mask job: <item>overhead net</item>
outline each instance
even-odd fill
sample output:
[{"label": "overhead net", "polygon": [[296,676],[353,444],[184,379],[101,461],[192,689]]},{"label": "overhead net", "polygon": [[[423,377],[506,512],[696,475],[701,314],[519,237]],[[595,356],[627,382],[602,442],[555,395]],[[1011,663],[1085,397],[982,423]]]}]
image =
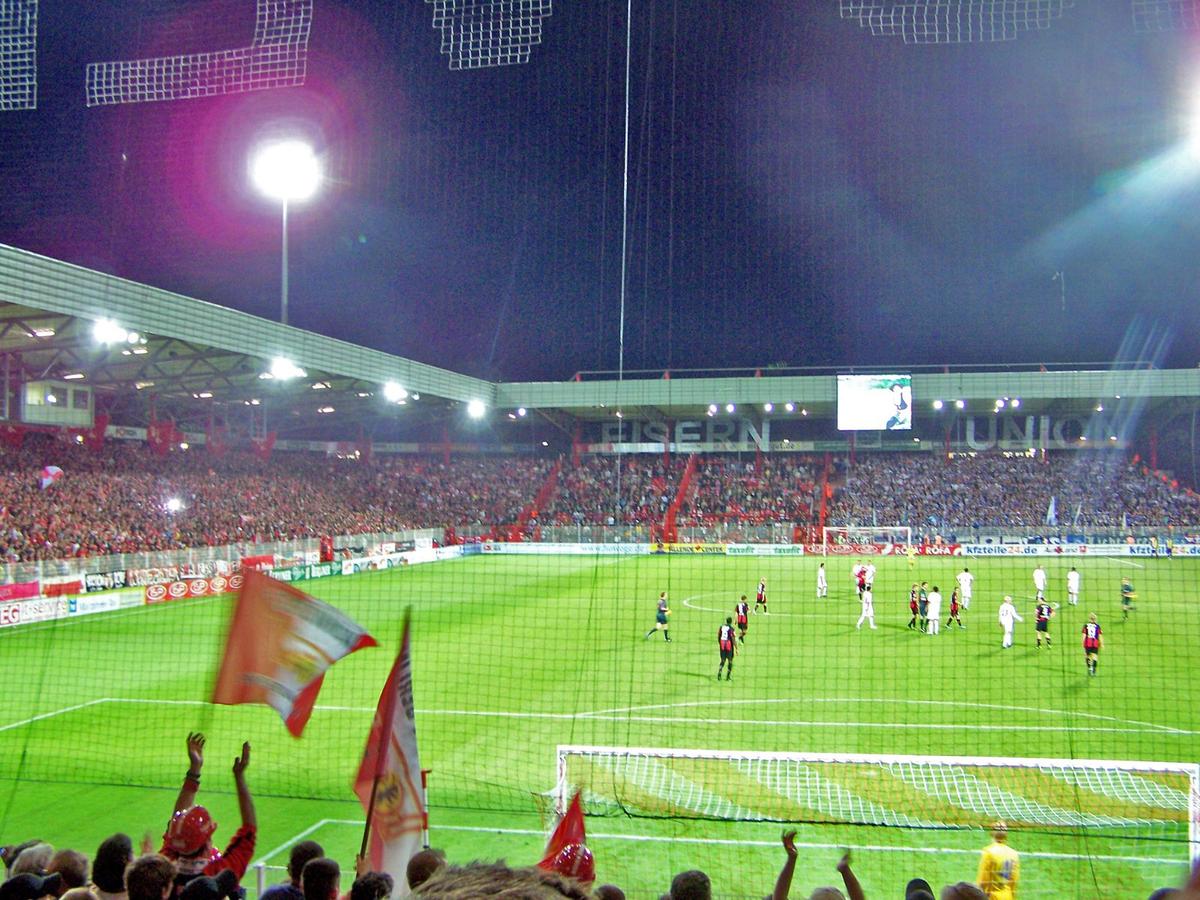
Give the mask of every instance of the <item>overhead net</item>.
[{"label": "overhead net", "polygon": [[0,111],[35,109],[37,100],[36,51],[38,8],[37,0],[0,0]]},{"label": "overhead net", "polygon": [[204,52],[176,54],[140,59],[92,63],[87,66],[87,106],[91,106],[189,99],[303,85],[305,81],[313,4],[312,0],[256,0],[254,36],[248,46]]},{"label": "overhead net", "polygon": [[1135,30],[1139,32],[1156,32],[1200,29],[1200,2],[1196,0],[1132,0],[1132,11]]},{"label": "overhead net", "polygon": [[874,35],[901,38],[905,43],[924,44],[980,43],[1014,40],[1023,32],[1046,29],[1074,5],[1073,0],[967,0],[963,2],[947,2],[940,0],[907,3],[875,2],[868,0],[840,0],[841,17],[855,20]]},{"label": "overhead net", "polygon": [[552,14],[551,0],[495,0],[491,2],[470,2],[466,0],[425,0],[434,6],[433,26],[441,32],[441,52],[449,57],[451,70],[486,68],[529,62],[532,47],[541,43],[543,19]]}]

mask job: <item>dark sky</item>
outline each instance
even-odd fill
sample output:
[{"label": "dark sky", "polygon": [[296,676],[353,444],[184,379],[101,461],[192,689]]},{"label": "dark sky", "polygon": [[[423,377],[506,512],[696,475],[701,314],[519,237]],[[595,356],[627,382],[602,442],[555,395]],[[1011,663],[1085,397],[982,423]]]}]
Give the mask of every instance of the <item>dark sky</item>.
[{"label": "dark sky", "polygon": [[[1084,0],[1051,28],[998,44],[907,46],[839,18],[835,0],[634,0],[625,369],[1096,361],[1152,355],[1160,365],[1194,366],[1200,359],[1200,166],[1179,162],[1187,112],[1200,92],[1197,35],[1134,33],[1128,0]],[[248,43],[254,0],[42,0],[39,28],[39,109],[0,114],[0,241],[272,318],[278,314],[279,210],[248,187],[245,159],[256,137],[283,119],[317,140],[332,176],[321,196],[292,213],[291,322],[298,326],[472,374],[506,380],[555,379],[618,365],[626,0],[556,0],[530,64],[479,71],[449,71],[427,3],[316,0],[307,86],[204,100],[85,109],[85,63]]]}]

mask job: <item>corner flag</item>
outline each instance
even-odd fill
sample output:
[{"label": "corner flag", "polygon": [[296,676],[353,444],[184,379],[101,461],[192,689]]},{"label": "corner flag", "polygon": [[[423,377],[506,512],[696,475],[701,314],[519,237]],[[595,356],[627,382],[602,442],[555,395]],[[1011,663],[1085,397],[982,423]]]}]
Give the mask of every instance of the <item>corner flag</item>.
[{"label": "corner flag", "polygon": [[427,818],[416,736],[410,650],[410,617],[406,610],[400,651],[381,693],[362,761],[354,783],[354,789],[367,813],[364,843],[371,870],[390,874],[394,882],[393,898],[409,896],[406,872],[408,862],[422,847]]},{"label": "corner flag", "polygon": [[243,572],[243,583],[232,615],[226,645],[212,700],[221,704],[263,703],[277,710],[292,736],[299,737],[311,715],[326,670],[336,661],[357,650],[378,644],[374,639],[345,614],[291,586],[250,568]]}]

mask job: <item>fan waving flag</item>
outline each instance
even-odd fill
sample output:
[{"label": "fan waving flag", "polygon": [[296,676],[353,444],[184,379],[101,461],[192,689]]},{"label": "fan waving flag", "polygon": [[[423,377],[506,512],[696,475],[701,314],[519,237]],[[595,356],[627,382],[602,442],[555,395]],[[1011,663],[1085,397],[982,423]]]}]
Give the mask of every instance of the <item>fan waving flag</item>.
[{"label": "fan waving flag", "polygon": [[556,826],[549,839],[542,860],[536,865],[544,870],[558,873],[589,884],[595,881],[595,867],[593,855],[586,845],[585,827],[580,793],[576,792],[567,810]]},{"label": "fan waving flag", "polygon": [[361,648],[378,645],[376,641],[344,613],[290,586],[252,569],[246,569],[232,616],[225,650],[212,701],[221,704],[263,703],[277,710],[291,734],[299,738],[312,712],[326,670],[338,660]]},{"label": "fan waving flag", "polygon": [[39,484],[41,489],[44,490],[51,486],[63,477],[63,471],[59,466],[50,465],[43,467],[39,476]]},{"label": "fan waving flag", "polygon": [[371,870],[390,874],[394,882],[393,898],[409,896],[406,873],[408,861],[421,849],[427,821],[415,726],[410,647],[409,615],[406,610],[400,651],[382,691],[354,788],[366,812],[366,830],[364,838]]}]

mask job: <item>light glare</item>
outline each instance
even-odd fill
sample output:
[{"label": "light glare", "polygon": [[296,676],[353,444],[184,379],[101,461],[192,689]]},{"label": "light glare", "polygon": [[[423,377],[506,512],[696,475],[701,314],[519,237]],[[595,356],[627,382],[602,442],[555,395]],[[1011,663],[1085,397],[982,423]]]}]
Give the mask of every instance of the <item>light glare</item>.
[{"label": "light glare", "polygon": [[263,145],[254,156],[251,165],[251,177],[257,189],[265,195],[279,201],[300,201],[308,199],[315,194],[321,179],[320,163],[310,145],[298,140],[287,140]]}]

